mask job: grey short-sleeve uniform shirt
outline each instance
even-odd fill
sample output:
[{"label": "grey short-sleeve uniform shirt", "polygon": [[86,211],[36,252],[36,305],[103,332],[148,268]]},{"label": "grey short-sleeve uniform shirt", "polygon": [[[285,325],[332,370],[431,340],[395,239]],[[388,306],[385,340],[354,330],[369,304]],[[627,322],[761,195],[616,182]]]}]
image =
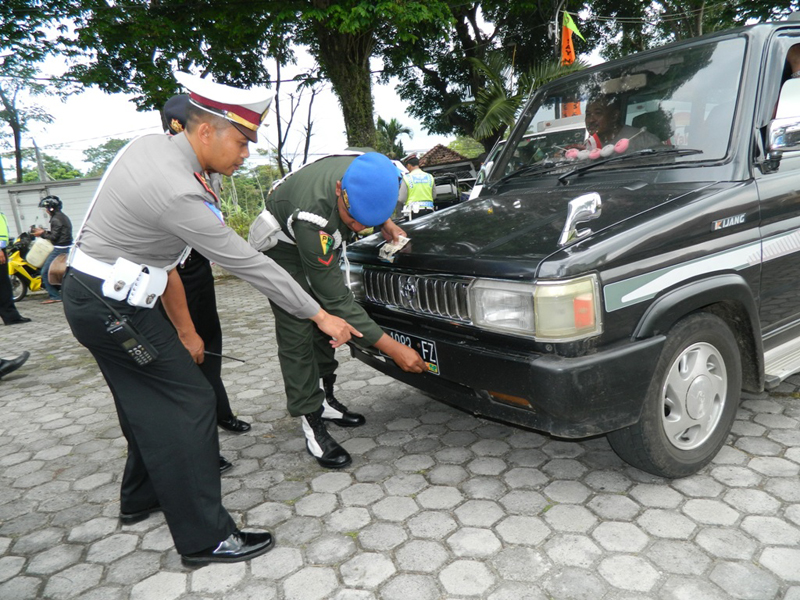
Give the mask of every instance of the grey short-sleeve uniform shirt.
[{"label": "grey short-sleeve uniform shirt", "polygon": [[299,318],[309,318],[319,311],[319,305],[275,262],[255,250],[231,229],[225,226],[214,205],[215,198],[197,176],[203,171],[185,134],[170,137],[159,133],[137,138],[122,150],[101,184],[91,211],[82,228],[78,245],[90,257],[112,264],[120,257],[138,263],[161,267],[166,267],[175,263],[187,245],[197,249],[203,256],[250,283],[288,312]]}]

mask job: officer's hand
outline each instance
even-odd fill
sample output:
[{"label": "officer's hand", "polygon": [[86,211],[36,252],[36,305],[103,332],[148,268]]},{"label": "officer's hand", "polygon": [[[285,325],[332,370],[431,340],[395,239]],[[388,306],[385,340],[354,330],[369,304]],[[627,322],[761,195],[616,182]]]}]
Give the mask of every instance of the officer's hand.
[{"label": "officer's hand", "polygon": [[421,373],[427,371],[427,366],[417,351],[398,342],[386,334],[384,334],[375,345],[378,350],[391,357],[394,361],[403,371],[415,373]]},{"label": "officer's hand", "polygon": [[322,332],[328,335],[332,338],[331,343],[332,347],[336,348],[344,344],[351,339],[351,336],[362,337],[363,335],[344,320],[321,309],[315,316],[311,318],[317,325]]},{"label": "officer's hand", "polygon": [[37,237],[41,236],[44,231],[44,229],[40,228],[33,228],[31,231],[32,235],[33,235]]},{"label": "officer's hand", "polygon": [[394,241],[398,241],[400,236],[407,237],[406,232],[390,219],[381,225],[381,231],[383,236],[385,240],[389,242]]},{"label": "officer's hand", "polygon": [[190,354],[196,364],[201,364],[204,360],[204,343],[201,337],[195,331],[189,332],[179,333],[179,339]]},{"label": "officer's hand", "polygon": [[2,250],[0,250],[0,265],[5,265],[6,263],[6,256],[4,251]]}]

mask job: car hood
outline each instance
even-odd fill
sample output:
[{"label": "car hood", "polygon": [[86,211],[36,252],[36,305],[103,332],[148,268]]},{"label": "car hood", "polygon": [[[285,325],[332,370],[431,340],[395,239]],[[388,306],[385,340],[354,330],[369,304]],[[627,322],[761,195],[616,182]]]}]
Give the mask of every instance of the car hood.
[{"label": "car hood", "polygon": [[[601,216],[578,227],[590,228],[595,234],[624,220],[633,218],[665,203],[679,201],[683,204],[714,193],[733,184],[706,182],[649,183],[644,181],[616,182],[592,186],[563,186],[547,189],[524,189],[475,199],[401,225],[411,240],[395,257],[393,263],[397,267],[469,275],[477,275],[500,272],[505,276],[523,276],[532,274],[544,258],[559,251],[558,240],[565,223],[569,201],[583,194],[597,191],[602,201]],[[351,262],[386,264],[378,259],[378,250],[384,242],[381,235],[376,234],[348,247],[348,257]]]}]

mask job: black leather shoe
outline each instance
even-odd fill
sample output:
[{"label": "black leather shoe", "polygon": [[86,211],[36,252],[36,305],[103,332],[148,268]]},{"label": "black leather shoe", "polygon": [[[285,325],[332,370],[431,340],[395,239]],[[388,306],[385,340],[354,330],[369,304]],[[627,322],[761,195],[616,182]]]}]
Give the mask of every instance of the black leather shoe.
[{"label": "black leather shoe", "polygon": [[320,407],[316,412],[301,416],[302,427],[306,438],[306,446],[308,453],[315,457],[320,466],[330,469],[338,469],[343,468],[351,464],[352,460],[348,452],[335,441],[327,431],[325,424],[321,416],[324,408]]},{"label": "black leather shoe", "polygon": [[119,520],[122,525],[132,525],[148,518],[152,513],[161,512],[161,507],[157,504],[147,509],[131,513],[120,512],[119,516]]},{"label": "black leather shoe", "polygon": [[244,532],[237,530],[225,540],[221,542],[216,546],[196,553],[182,555],[182,561],[186,564],[193,565],[214,562],[237,562],[252,559],[265,553],[273,547],[274,543],[273,536],[268,532]]},{"label": "black leather shoe", "polygon": [[5,322],[5,325],[11,325],[24,323],[31,322],[31,318],[23,317],[19,317],[18,319],[10,320]]},{"label": "black leather shoe", "polygon": [[225,430],[235,433],[243,433],[248,431],[252,428],[250,424],[239,419],[232,415],[230,418],[218,420],[218,425]]},{"label": "black leather shoe", "polygon": [[363,415],[349,411],[346,407],[335,398],[333,390],[337,375],[333,374],[322,378],[323,387],[326,397],[322,404],[323,408],[322,419],[342,427],[355,427],[364,425],[366,421]]},{"label": "black leather shoe", "polygon": [[229,470],[233,467],[233,464],[221,455],[219,457],[219,469],[221,474]]},{"label": "black leather shoe", "polygon": [[18,369],[26,362],[30,355],[30,352],[25,351],[15,359],[7,360],[0,359],[0,378]]}]

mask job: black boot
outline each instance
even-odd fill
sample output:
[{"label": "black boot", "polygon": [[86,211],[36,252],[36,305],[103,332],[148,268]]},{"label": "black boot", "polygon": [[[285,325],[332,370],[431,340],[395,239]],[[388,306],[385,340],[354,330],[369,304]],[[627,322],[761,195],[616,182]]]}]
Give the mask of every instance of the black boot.
[{"label": "black boot", "polygon": [[322,377],[323,388],[325,393],[325,399],[322,404],[323,410],[322,418],[327,421],[331,422],[342,427],[357,427],[365,424],[365,418],[363,415],[351,412],[334,397],[334,384],[336,380],[336,375],[332,374]]},{"label": "black boot", "polygon": [[344,468],[351,463],[351,456],[328,433],[322,417],[323,408],[321,406],[316,412],[301,416],[301,421],[306,440],[306,446],[309,453],[314,456],[320,465],[325,468],[334,469]]}]

